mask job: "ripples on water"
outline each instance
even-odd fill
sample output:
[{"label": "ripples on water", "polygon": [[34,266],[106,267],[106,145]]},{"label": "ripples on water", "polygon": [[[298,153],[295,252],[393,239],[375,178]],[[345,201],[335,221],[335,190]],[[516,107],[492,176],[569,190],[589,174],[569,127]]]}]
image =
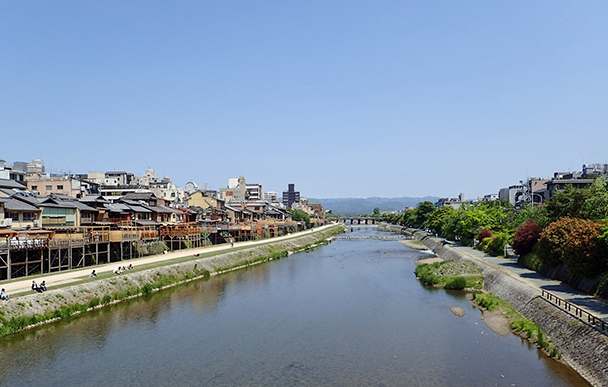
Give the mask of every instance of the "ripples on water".
[{"label": "ripples on water", "polygon": [[[480,314],[461,293],[425,288],[415,278],[413,261],[421,255],[395,241],[365,240],[337,240],[315,251],[181,286],[53,324],[0,340],[0,386],[47,385],[77,386],[96,385],[165,386],[544,386],[588,386],[585,382],[569,368],[547,357],[514,335],[502,337],[492,332],[480,319]],[[388,235],[369,228],[355,228],[351,235]],[[451,306],[463,307],[467,315],[457,319],[449,310]]]}]

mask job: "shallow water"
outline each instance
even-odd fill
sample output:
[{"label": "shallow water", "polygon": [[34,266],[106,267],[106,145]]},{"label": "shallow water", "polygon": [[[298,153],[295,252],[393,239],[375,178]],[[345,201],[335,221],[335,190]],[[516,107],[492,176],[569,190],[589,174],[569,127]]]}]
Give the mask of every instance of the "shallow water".
[{"label": "shallow water", "polygon": [[[211,386],[588,386],[586,382],[567,366],[546,357],[534,347],[514,335],[503,337],[492,332],[481,320],[481,314],[462,293],[428,289],[415,280],[413,261],[422,255],[397,241],[363,240],[339,240],[316,250],[205,280],[194,282],[6,338],[0,340],[0,386],[51,385]],[[351,235],[387,235],[370,228],[357,228]],[[449,309],[453,306],[462,307],[467,314],[459,319]]]}]

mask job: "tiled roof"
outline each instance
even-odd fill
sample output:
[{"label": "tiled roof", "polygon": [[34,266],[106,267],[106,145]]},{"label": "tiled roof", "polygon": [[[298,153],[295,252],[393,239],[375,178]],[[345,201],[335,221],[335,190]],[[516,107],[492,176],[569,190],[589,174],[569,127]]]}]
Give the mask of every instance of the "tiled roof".
[{"label": "tiled roof", "polygon": [[27,187],[24,185],[17,182],[13,180],[7,179],[0,179],[0,188],[16,188],[25,190]]},{"label": "tiled roof", "polygon": [[14,199],[10,198],[6,198],[4,199],[0,199],[0,201],[4,203],[4,208],[9,211],[25,211],[36,212],[41,211],[37,207],[19,200]]}]

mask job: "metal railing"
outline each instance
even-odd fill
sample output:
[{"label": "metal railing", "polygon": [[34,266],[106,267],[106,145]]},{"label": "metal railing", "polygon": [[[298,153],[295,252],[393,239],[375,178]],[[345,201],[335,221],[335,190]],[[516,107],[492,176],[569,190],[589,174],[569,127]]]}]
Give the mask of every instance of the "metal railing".
[{"label": "metal railing", "polygon": [[541,293],[542,297],[546,299],[550,302],[559,307],[571,313],[580,320],[588,323],[594,326],[601,332],[608,335],[608,322],[582,309],[575,304],[569,301],[563,299],[545,290],[541,289]]}]

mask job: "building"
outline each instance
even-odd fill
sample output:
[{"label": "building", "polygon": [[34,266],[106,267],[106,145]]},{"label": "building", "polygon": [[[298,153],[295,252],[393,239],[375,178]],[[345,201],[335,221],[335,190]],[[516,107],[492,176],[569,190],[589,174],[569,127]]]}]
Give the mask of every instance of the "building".
[{"label": "building", "polygon": [[89,185],[82,183],[80,179],[70,176],[42,175],[32,179],[27,180],[27,190],[36,193],[41,196],[46,196],[50,194],[66,195],[75,198],[83,196],[87,193]]},{"label": "building", "polygon": [[229,183],[227,188],[220,188],[220,194],[222,199],[227,202],[233,201],[262,200],[263,196],[263,187],[262,183],[254,184],[247,184],[244,176],[237,178],[230,178]]},{"label": "building", "polygon": [[299,202],[300,200],[300,193],[299,191],[295,191],[295,184],[288,184],[288,190],[284,191],[283,192],[282,201],[283,205],[284,205],[289,208],[290,207],[295,203]]},{"label": "building", "polygon": [[25,184],[26,169],[18,169],[19,165],[25,163],[14,163],[18,165],[17,166],[13,165],[8,165],[5,160],[0,160],[0,179],[12,180],[20,183]]},{"label": "building", "polygon": [[246,184],[246,189],[245,200],[250,200],[254,201],[263,199],[263,187],[262,183],[257,183],[259,184]]},{"label": "building", "polygon": [[25,229],[38,228],[40,225],[42,210],[34,205],[12,198],[0,198],[0,228]]},{"label": "building", "polygon": [[523,194],[523,185],[519,184],[520,185],[513,185],[506,188],[499,189],[499,199],[501,200],[508,201],[511,205],[515,206],[515,205],[520,199]]},{"label": "building", "polygon": [[325,211],[321,203],[320,203],[313,201],[308,201],[308,205],[310,206],[313,211],[315,216],[320,219],[325,219]]},{"label": "building", "polygon": [[459,198],[442,198],[438,200],[435,204],[435,206],[437,209],[445,206],[449,206],[454,208],[455,209],[459,209],[461,205],[465,202],[465,197],[464,193],[460,193],[458,197]]},{"label": "building", "polygon": [[608,173],[608,164],[583,164],[582,171],[582,177],[585,178],[592,178],[597,177],[601,175],[607,175]]},{"label": "building", "polygon": [[267,191],[269,192],[264,192],[263,197],[264,200],[273,203],[279,203],[279,200],[278,193],[273,191]]},{"label": "building", "polygon": [[219,198],[217,191],[207,191],[197,190],[186,197],[185,201],[187,206],[194,207],[199,207],[204,209],[211,208],[221,208],[224,204],[224,200]]},{"label": "building", "polygon": [[581,178],[562,178],[558,179],[550,180],[546,182],[546,192],[545,197],[548,199],[556,195],[558,191],[562,191],[569,185],[577,189],[585,188],[593,184],[595,178],[589,178],[585,179]]},{"label": "building", "polygon": [[242,176],[237,179],[235,178],[230,178],[229,183],[227,188],[220,188],[220,194],[222,199],[227,202],[234,201],[244,201],[246,193],[246,180],[244,176]]},{"label": "building", "polygon": [[106,186],[124,186],[136,184],[136,180],[134,175],[132,173],[128,173],[124,171],[110,171],[105,173],[105,177],[103,183]]}]

